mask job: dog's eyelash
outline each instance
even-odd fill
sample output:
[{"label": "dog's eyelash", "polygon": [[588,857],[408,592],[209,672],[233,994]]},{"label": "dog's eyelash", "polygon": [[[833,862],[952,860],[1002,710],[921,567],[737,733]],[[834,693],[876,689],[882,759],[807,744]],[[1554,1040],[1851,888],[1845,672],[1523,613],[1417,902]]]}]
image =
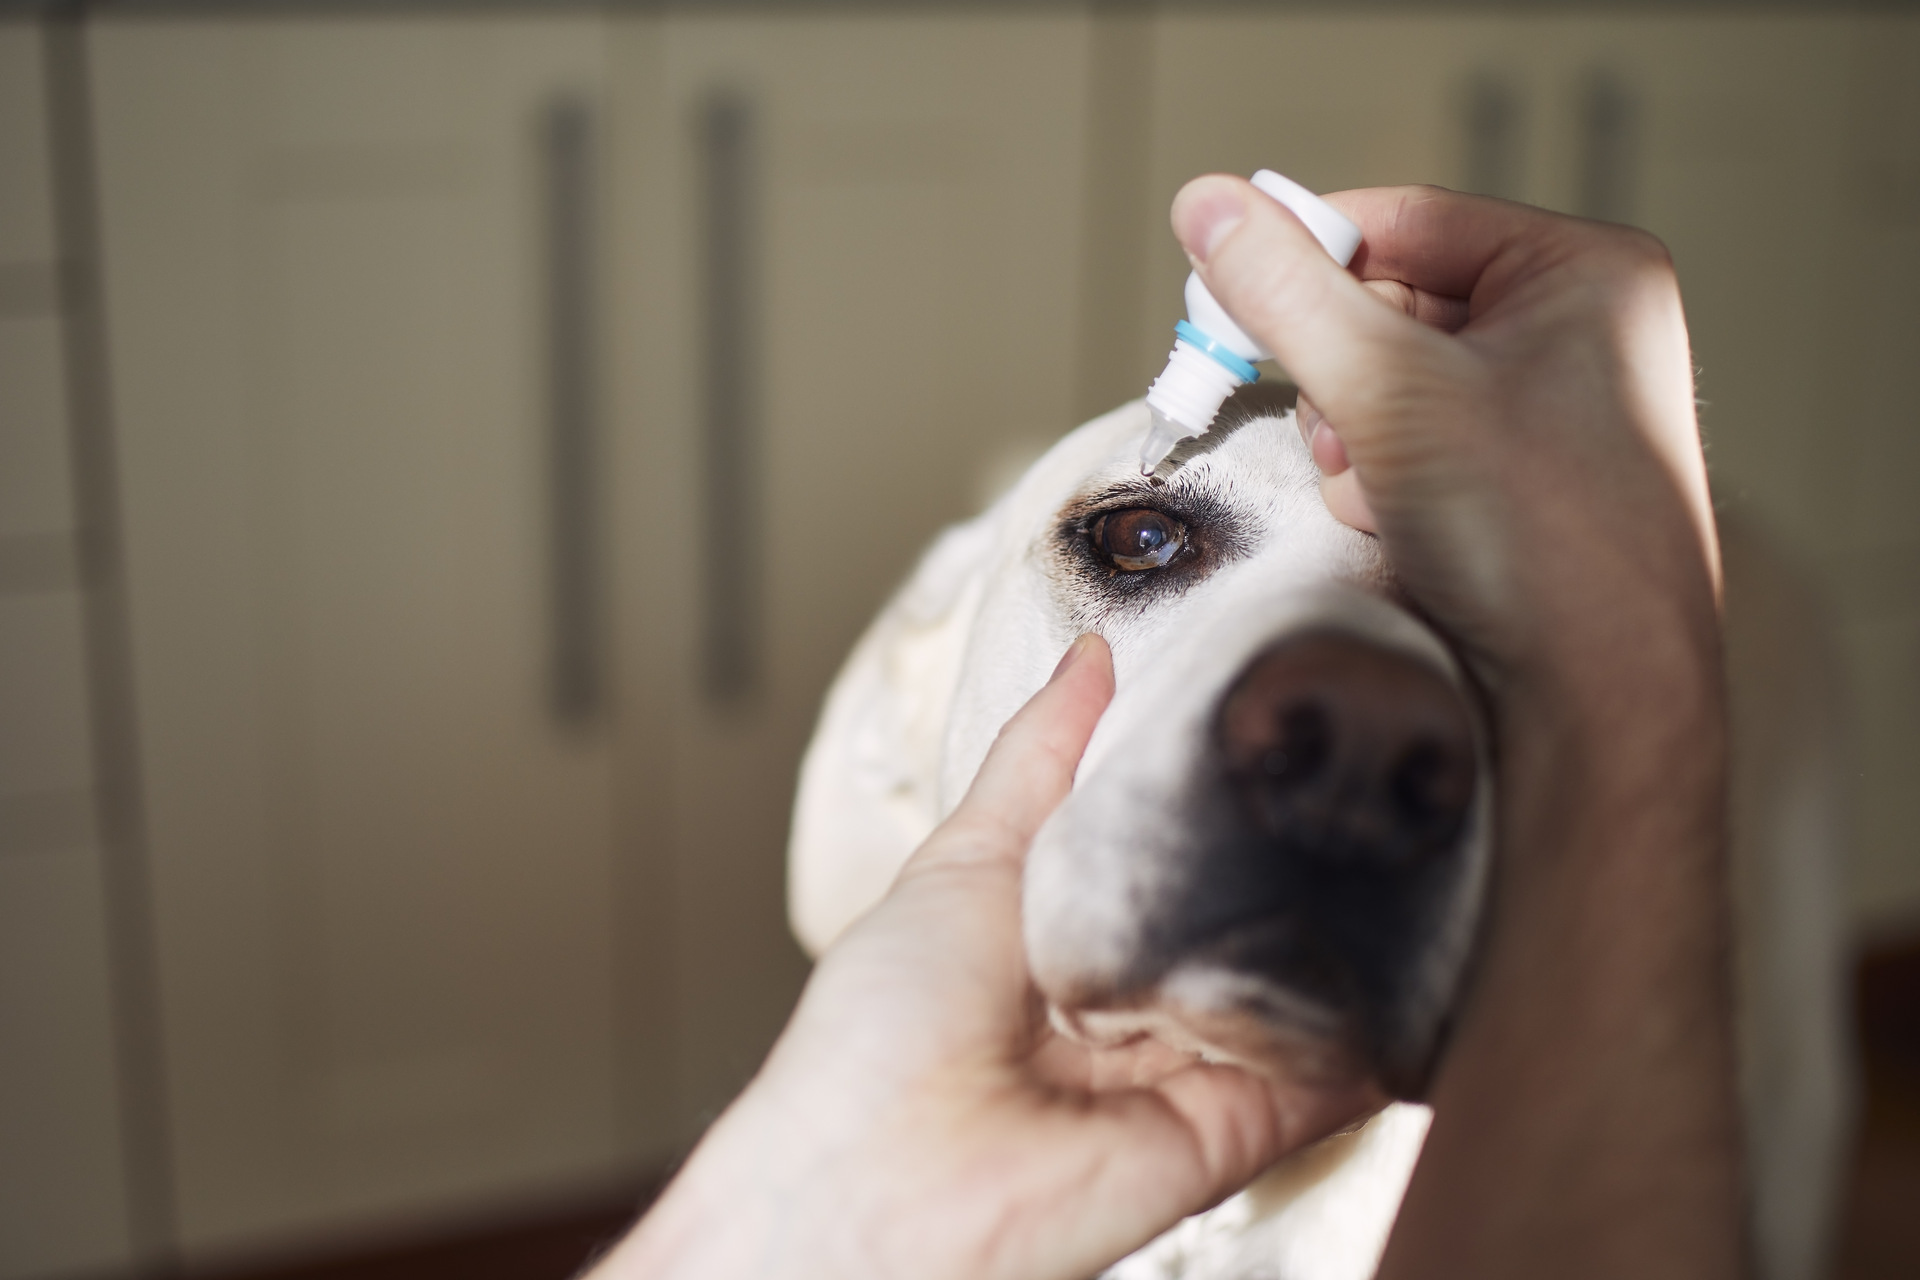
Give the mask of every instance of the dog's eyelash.
[{"label": "dog's eyelash", "polygon": [[[1056,588],[1078,625],[1091,630],[1117,611],[1130,611],[1203,580],[1221,565],[1239,557],[1246,545],[1241,522],[1226,506],[1210,496],[1172,492],[1162,486],[1122,483],[1082,496],[1062,510],[1056,520],[1049,556]],[[1184,526],[1183,547],[1166,565],[1149,569],[1126,569],[1114,564],[1096,544],[1094,530],[1101,519],[1118,511],[1153,510]]]},{"label": "dog's eyelash", "polygon": [[1224,513],[1215,502],[1171,493],[1162,487],[1131,484],[1119,484],[1078,499],[1068,507],[1066,512],[1076,531],[1086,535],[1102,517],[1121,511],[1145,509],[1155,511],[1192,528],[1204,522],[1223,520]]}]

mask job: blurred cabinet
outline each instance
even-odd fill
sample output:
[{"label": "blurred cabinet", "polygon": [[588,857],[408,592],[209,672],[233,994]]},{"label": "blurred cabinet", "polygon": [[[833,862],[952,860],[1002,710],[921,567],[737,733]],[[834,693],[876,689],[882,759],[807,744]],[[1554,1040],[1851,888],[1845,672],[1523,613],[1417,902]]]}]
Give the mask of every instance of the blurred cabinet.
[{"label": "blurred cabinet", "polygon": [[[794,768],[827,681],[866,620],[937,528],[975,508],[992,459],[1029,454],[1071,425],[1086,28],[1079,18],[972,17],[134,20],[97,23],[91,45],[116,403],[180,1241],[189,1262],[614,1185],[688,1142],[757,1066],[806,973],[785,925],[782,866]],[[557,714],[551,699],[556,501],[593,509],[572,536],[598,582],[602,701],[595,715]],[[556,102],[581,110],[592,226],[568,268],[556,262],[551,114]],[[555,412],[592,417],[571,482],[556,483]],[[585,320],[555,337],[555,270],[574,270]],[[556,393],[557,363],[592,385]]]},{"label": "blurred cabinet", "polygon": [[100,1272],[126,1265],[130,1247],[105,886],[94,818],[94,783],[84,599],[79,578],[62,315],[58,299],[52,163],[42,33],[35,23],[0,22],[0,1277]]},{"label": "blurred cabinet", "polygon": [[178,1238],[190,1260],[614,1181],[659,1150],[622,1123],[615,1095],[614,769],[605,732],[557,717],[549,696],[547,185],[541,125],[552,102],[597,94],[605,71],[599,25],[590,19],[164,22],[99,24],[91,48],[110,339],[156,928]]},{"label": "blurred cabinet", "polygon": [[866,623],[939,527],[976,510],[994,460],[1031,457],[1076,421],[1072,401],[1085,116],[1085,21],[1072,15],[810,15],[671,19],[616,25],[613,86],[618,263],[614,312],[616,596],[622,634],[653,637],[636,649],[660,660],[627,668],[655,710],[623,721],[637,733],[673,726],[655,778],[674,829],[673,946],[681,1136],[712,1115],[753,1071],[805,973],[784,917],[784,846],[796,766],[828,682]]}]

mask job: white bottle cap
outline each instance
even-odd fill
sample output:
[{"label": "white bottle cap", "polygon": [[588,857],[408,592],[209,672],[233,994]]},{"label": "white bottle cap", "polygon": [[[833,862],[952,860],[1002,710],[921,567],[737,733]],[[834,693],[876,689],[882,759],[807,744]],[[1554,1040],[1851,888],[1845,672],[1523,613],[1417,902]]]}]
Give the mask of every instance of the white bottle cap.
[{"label": "white bottle cap", "polygon": [[1362,240],[1361,229],[1326,201],[1301,185],[1272,170],[1262,169],[1249,179],[1254,186],[1292,211],[1314,235],[1332,257],[1344,267],[1349,265]]}]

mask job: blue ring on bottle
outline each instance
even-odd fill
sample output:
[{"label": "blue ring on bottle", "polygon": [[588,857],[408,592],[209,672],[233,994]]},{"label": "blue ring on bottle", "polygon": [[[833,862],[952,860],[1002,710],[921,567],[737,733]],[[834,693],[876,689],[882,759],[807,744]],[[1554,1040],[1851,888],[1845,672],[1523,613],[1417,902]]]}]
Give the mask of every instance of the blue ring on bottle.
[{"label": "blue ring on bottle", "polygon": [[1258,381],[1259,373],[1255,366],[1237,355],[1217,340],[1200,330],[1188,320],[1182,320],[1175,323],[1176,337],[1185,340],[1206,354],[1245,384]]}]

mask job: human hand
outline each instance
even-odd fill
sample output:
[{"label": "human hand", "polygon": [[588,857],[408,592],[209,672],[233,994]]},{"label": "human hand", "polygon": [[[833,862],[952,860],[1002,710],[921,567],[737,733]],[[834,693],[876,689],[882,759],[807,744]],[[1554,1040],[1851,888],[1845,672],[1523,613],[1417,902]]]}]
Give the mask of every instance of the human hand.
[{"label": "human hand", "polygon": [[913,1277],[917,1280],[1076,1280],[1097,1272],[1186,1216],[1224,1198],[1285,1153],[1375,1109],[1385,1101],[1365,1086],[1318,1092],[1202,1062],[1150,1040],[1098,1050],[1054,1033],[1027,971],[1020,926],[1021,870],[1036,829],[1066,795],[1087,739],[1113,692],[1108,646],[1091,634],[1076,641],[1050,682],[1005,727],[960,806],[911,859],[886,898],[823,956],[787,1029],[755,1081],[712,1129],[658,1205],[595,1277]]},{"label": "human hand", "polygon": [[1741,1196],[1725,949],[1725,734],[1719,653],[1717,549],[1694,413],[1690,358],[1675,274],[1663,248],[1649,235],[1424,187],[1329,195],[1364,231],[1353,275],[1334,264],[1290,213],[1239,178],[1206,177],[1176,197],[1173,227],[1215,298],[1283,363],[1302,388],[1302,419],[1334,515],[1382,536],[1401,587],[1451,636],[1490,699],[1498,780],[1497,860],[1476,974],[1430,1096],[1436,1114],[1380,1275],[1732,1276],[1741,1272]]},{"label": "human hand", "polygon": [[1542,679],[1585,687],[1645,658],[1647,671],[1713,671],[1717,553],[1694,412],[1690,361],[1677,281],[1664,249],[1648,234],[1435,188],[1391,188],[1336,193],[1327,198],[1360,225],[1366,238],[1349,275],[1325,256],[1286,210],[1241,179],[1215,176],[1192,181],[1175,200],[1173,227],[1210,289],[1250,334],[1267,344],[1303,388],[1300,422],[1323,473],[1323,493],[1335,516],[1383,536],[1402,584],[1453,636],[1491,688]]}]

